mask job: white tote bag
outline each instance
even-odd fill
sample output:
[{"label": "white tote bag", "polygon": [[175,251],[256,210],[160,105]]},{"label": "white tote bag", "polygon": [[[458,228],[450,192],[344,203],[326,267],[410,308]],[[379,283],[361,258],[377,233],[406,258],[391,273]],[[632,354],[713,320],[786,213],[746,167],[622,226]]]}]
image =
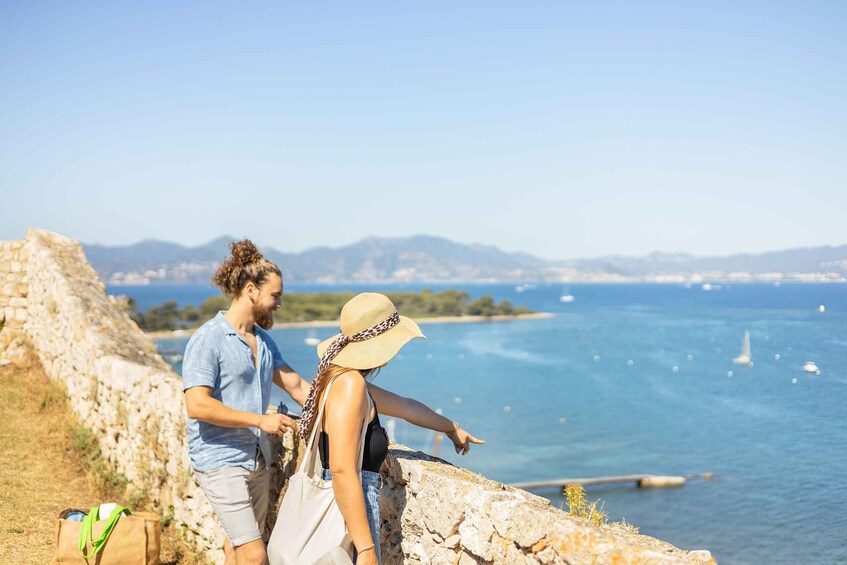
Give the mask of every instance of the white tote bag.
[{"label": "white tote bag", "polygon": [[[352,541],[341,513],[336,502],[331,480],[322,480],[321,467],[316,444],[322,424],[322,417],[331,382],[324,394],[302,462],[296,473],[288,480],[288,488],[279,509],[278,517],[268,544],[267,551],[270,565],[352,565]],[[361,470],[365,435],[372,406],[372,402],[368,394],[368,407],[361,431],[357,467]]]}]

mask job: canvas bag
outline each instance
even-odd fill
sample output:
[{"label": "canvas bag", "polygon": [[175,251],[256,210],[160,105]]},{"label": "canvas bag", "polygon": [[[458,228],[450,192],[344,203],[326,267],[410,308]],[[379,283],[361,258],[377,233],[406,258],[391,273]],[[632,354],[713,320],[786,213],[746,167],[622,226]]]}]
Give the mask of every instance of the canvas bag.
[{"label": "canvas bag", "polygon": [[[267,551],[270,565],[346,565],[352,563],[352,541],[341,513],[336,502],[331,480],[322,480],[322,471],[316,446],[318,434],[322,428],[322,418],[331,383],[325,391],[302,462],[296,473],[288,480],[288,488],[279,509],[277,520],[268,544]],[[366,395],[368,399],[368,407],[360,435],[359,452],[357,467],[361,478],[361,472],[365,435],[370,414],[373,407],[370,395]]]},{"label": "canvas bag", "polygon": [[97,521],[99,508],[94,506],[84,522],[62,519],[57,519],[56,538],[56,552],[50,565],[160,565],[160,520],[157,514],[145,512],[137,512],[130,514],[125,508],[116,507],[109,516]]}]

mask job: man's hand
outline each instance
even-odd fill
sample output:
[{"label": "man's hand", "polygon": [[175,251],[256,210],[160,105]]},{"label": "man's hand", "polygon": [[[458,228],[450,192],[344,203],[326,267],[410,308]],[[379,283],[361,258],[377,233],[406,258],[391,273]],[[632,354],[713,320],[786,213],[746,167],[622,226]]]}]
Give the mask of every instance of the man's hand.
[{"label": "man's hand", "polygon": [[289,429],[296,433],[298,428],[297,423],[291,418],[282,414],[267,414],[259,416],[258,423],[258,428],[267,433],[280,436],[285,434],[288,429]]}]

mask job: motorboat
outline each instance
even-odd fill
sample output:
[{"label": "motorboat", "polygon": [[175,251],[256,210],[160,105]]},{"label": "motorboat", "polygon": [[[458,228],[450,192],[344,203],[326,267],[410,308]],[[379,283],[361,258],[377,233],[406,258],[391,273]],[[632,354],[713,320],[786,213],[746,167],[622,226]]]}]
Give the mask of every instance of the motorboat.
[{"label": "motorboat", "polygon": [[733,363],[743,366],[753,366],[750,342],[749,331],[745,329],[741,353],[733,359]]},{"label": "motorboat", "polygon": [[306,338],[304,338],[304,344],[311,346],[317,346],[321,341],[316,335],[315,331],[311,330]]},{"label": "motorboat", "polygon": [[813,373],[811,374],[820,375],[820,371],[814,361],[808,361],[803,365],[803,370],[808,373]]}]

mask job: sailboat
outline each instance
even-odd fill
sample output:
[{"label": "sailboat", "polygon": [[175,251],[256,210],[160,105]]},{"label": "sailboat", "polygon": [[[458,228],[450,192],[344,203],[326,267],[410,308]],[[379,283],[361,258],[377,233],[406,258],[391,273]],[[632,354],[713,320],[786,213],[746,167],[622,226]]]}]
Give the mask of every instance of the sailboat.
[{"label": "sailboat", "polygon": [[751,354],[751,348],[750,344],[749,331],[745,330],[742,348],[741,352],[738,356],[733,359],[733,363],[744,366],[753,366]]}]

